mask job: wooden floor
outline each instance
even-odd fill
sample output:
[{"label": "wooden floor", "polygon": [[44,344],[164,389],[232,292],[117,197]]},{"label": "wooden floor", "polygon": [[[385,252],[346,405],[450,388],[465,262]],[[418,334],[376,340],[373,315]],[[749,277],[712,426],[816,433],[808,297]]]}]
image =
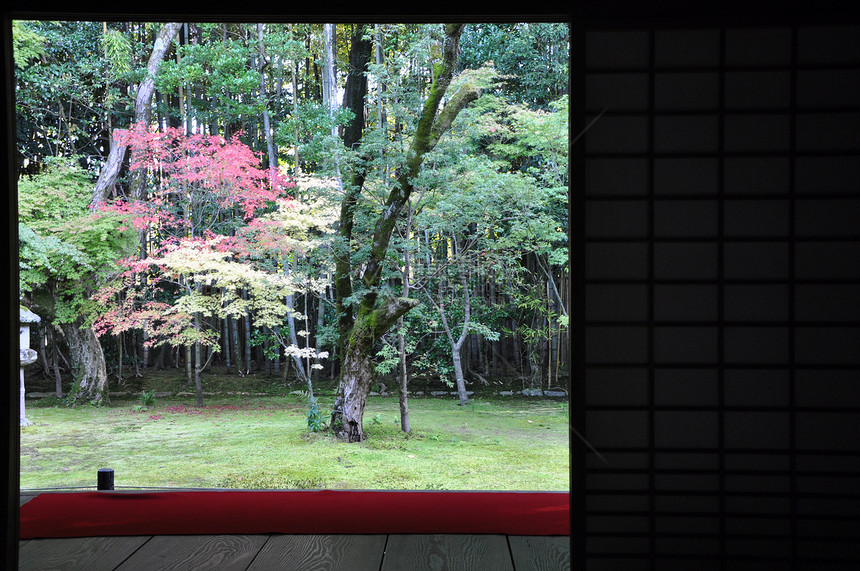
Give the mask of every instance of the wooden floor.
[{"label": "wooden floor", "polygon": [[[122,536],[23,540],[19,541],[19,569],[39,571],[51,569],[96,571],[107,570],[176,570],[181,571],[214,570],[302,571],[325,570],[372,571],[466,570],[515,571],[536,570],[557,571],[570,569],[569,537],[482,535],[401,535],[268,535]],[[21,505],[32,499],[35,495],[21,495]]]}]

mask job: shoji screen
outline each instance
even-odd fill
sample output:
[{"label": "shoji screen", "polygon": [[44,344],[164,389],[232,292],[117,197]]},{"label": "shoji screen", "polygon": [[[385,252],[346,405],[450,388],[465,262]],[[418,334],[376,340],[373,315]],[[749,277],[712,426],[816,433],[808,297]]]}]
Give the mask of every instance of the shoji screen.
[{"label": "shoji screen", "polygon": [[585,152],[585,425],[587,438],[600,454],[587,453],[585,481],[588,571],[656,569],[823,569],[860,569],[860,450],[860,26],[735,28],[721,25],[713,28],[587,29],[585,36],[587,121],[596,118],[583,139]]}]

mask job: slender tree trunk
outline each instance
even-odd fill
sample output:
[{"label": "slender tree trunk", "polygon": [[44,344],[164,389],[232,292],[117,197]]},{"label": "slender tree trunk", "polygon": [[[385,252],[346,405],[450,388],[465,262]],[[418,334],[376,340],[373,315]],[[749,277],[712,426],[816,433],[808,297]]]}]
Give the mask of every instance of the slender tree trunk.
[{"label": "slender tree trunk", "polygon": [[[398,338],[398,347],[400,355],[400,381],[399,392],[400,420],[401,430],[404,432],[411,432],[411,426],[409,414],[408,397],[408,376],[405,347],[405,335],[399,333]],[[398,328],[403,328],[403,316],[398,321]]]},{"label": "slender tree trunk", "polygon": [[[338,106],[337,99],[337,94],[335,68],[336,34],[336,28],[335,24],[323,24],[324,38],[324,65],[322,83],[323,101],[328,110],[329,118],[333,119]],[[335,137],[337,136],[337,126],[332,126],[330,134]]]},{"label": "slender tree trunk", "polygon": [[148,340],[148,333],[144,330],[142,334],[142,368],[146,369],[150,366],[151,354],[151,349],[147,342]]},{"label": "slender tree trunk", "polygon": [[184,346],[185,352],[185,361],[186,385],[191,386],[194,382],[192,361],[193,351],[193,344],[188,344]]},{"label": "slender tree trunk", "polygon": [[[295,118],[299,118],[299,105],[298,84],[299,62],[295,57],[290,68],[291,74],[293,113]],[[299,128],[298,121],[295,121],[294,134],[294,169],[293,173],[295,177],[301,176],[301,172],[299,150]],[[291,38],[293,34],[293,28],[291,24],[289,28]]]},{"label": "slender tree trunk", "polygon": [[233,317],[228,317],[228,322],[230,326],[230,337],[232,340],[232,348],[233,358],[236,370],[240,376],[244,376],[244,371],[241,354],[241,347],[239,335],[239,320]]},{"label": "slender tree trunk", "polygon": [[117,380],[118,384],[122,384],[123,366],[123,336],[121,332],[117,337],[118,357],[118,378]]},{"label": "slender tree trunk", "polygon": [[[58,357],[59,353],[59,349],[56,344],[56,339],[53,330],[50,335],[52,340],[53,340],[54,350],[52,354],[52,364],[55,381],[55,393],[58,399],[63,397],[62,384],[62,379],[60,374],[59,359]],[[46,331],[49,330],[46,326]]]},{"label": "slender tree trunk", "polygon": [[[245,363],[245,370],[246,374],[250,374],[252,366],[251,363],[252,359],[251,344],[251,333],[250,310],[246,310],[243,316],[244,324],[244,337],[245,345],[244,349]],[[243,290],[242,294],[244,299],[247,300],[248,298],[247,290]]]},{"label": "slender tree trunk", "polygon": [[454,369],[456,384],[460,406],[465,406],[468,402],[468,398],[465,386],[465,380],[463,371],[461,350],[462,352],[462,342],[457,342],[452,348],[452,357]]},{"label": "slender tree trunk", "polygon": [[[202,347],[200,342],[196,342],[194,348],[195,361],[194,368],[194,379],[196,398],[196,403],[198,407],[203,407],[202,382],[201,376],[202,368]],[[196,330],[200,331],[202,327],[200,312],[194,314],[194,325]],[[202,283],[198,283],[195,288],[199,294],[202,290]]]},{"label": "slender tree trunk", "polygon": [[[408,376],[406,352],[406,341],[403,329],[405,319],[401,316],[398,320],[398,346],[400,362],[400,376],[399,399],[401,423],[401,431],[410,433],[411,427],[408,403]],[[403,250],[404,265],[401,277],[404,298],[409,298],[410,286],[411,261],[408,247]],[[407,220],[403,238],[408,241],[412,231],[412,221],[413,213],[411,201],[409,201],[407,207]]]},{"label": "slender tree trunk", "polygon": [[269,358],[268,355],[271,345],[269,338],[270,330],[267,326],[264,326],[263,329],[265,340],[262,346],[263,350],[263,358],[265,365],[265,376],[270,378],[272,371],[272,359]]},{"label": "slender tree trunk", "polygon": [[230,337],[229,316],[224,316],[226,317],[222,320],[223,326],[223,335],[222,337],[224,345],[224,352],[227,370],[230,371],[232,365],[231,360],[231,352],[230,348],[231,344]]},{"label": "slender tree trunk", "polygon": [[38,346],[38,352],[40,363],[43,369],[43,374],[47,376],[50,374],[50,367],[47,356],[47,336],[46,334],[47,328],[43,327],[39,327]]}]

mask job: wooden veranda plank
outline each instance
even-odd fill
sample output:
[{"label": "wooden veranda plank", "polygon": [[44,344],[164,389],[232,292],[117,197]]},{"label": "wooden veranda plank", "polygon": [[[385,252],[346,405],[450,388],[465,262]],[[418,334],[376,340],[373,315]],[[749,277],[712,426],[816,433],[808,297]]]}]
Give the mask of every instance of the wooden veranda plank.
[{"label": "wooden veranda plank", "polygon": [[533,571],[550,570],[564,571],[570,569],[570,536],[508,536],[514,566],[517,571]]},{"label": "wooden veranda plank", "polygon": [[447,569],[451,570],[468,569],[484,569],[496,571],[514,571],[506,538],[502,535],[419,534],[413,535],[402,535],[398,534],[389,536],[381,571],[399,571],[405,569],[412,571]]},{"label": "wooden veranda plank", "polygon": [[33,540],[26,543],[19,550],[19,570],[43,571],[47,569],[58,570],[66,570],[109,571],[114,569],[149,540],[151,536],[116,536],[108,537],[57,538]]},{"label": "wooden veranda plank", "polygon": [[284,571],[315,569],[361,571],[377,571],[382,560],[386,539],[386,535],[273,535],[260,551],[248,571],[267,571],[273,569]]},{"label": "wooden veranda plank", "polygon": [[245,571],[270,536],[264,535],[177,535],[175,536],[156,536],[118,567],[118,571],[169,570],[183,571],[192,569],[196,570]]}]

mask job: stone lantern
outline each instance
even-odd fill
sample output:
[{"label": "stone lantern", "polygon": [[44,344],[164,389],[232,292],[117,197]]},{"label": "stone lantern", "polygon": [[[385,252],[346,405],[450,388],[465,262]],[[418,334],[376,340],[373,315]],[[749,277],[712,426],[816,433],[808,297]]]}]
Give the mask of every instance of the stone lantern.
[{"label": "stone lantern", "polygon": [[36,351],[30,348],[30,328],[32,323],[37,323],[41,321],[40,317],[32,312],[28,309],[21,306],[19,309],[19,347],[20,369],[20,426],[28,426],[34,424],[25,417],[25,396],[24,373],[24,367],[33,363],[38,359]]}]

